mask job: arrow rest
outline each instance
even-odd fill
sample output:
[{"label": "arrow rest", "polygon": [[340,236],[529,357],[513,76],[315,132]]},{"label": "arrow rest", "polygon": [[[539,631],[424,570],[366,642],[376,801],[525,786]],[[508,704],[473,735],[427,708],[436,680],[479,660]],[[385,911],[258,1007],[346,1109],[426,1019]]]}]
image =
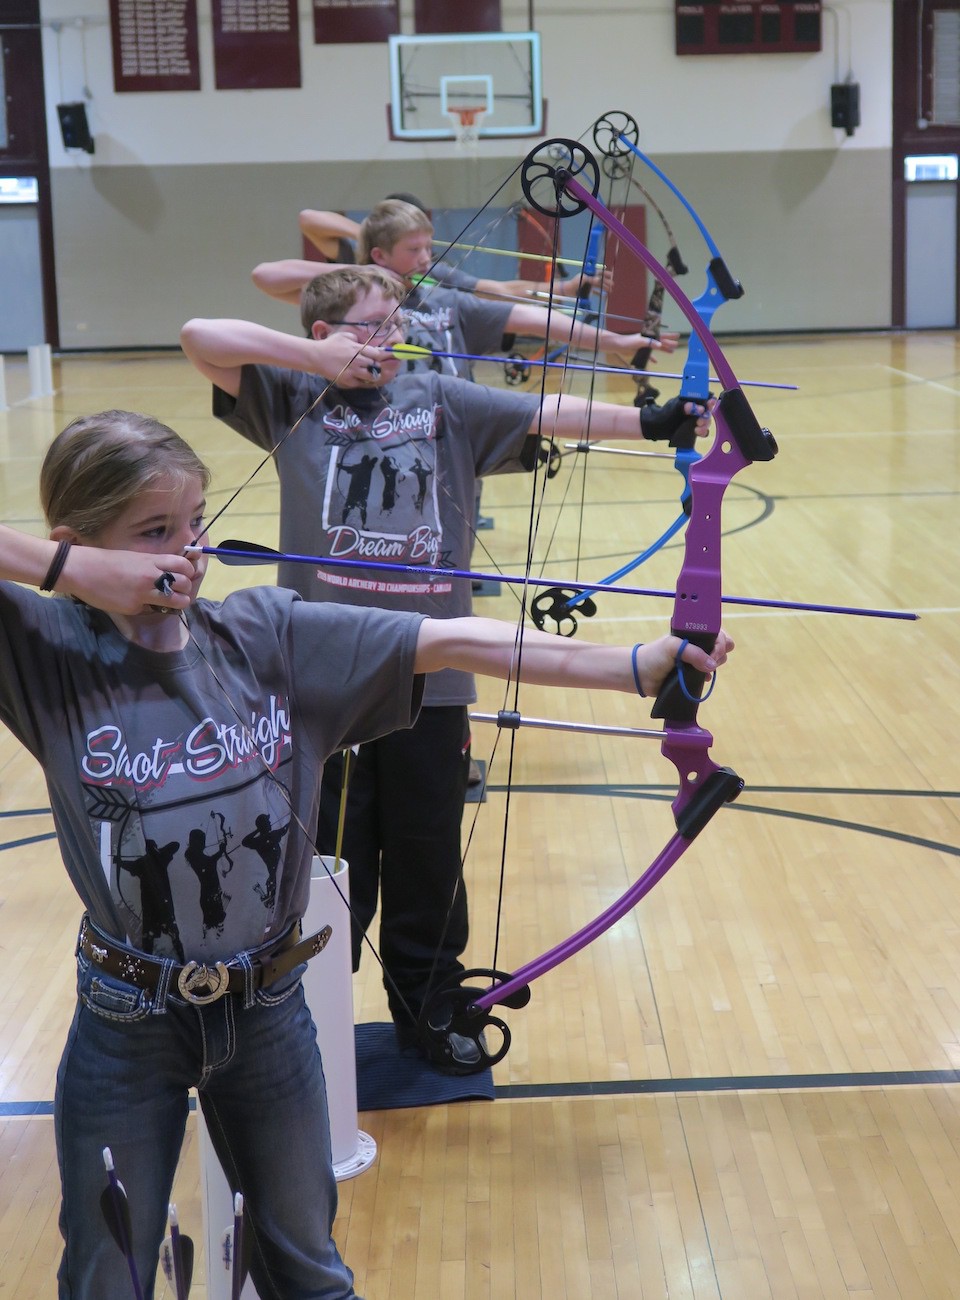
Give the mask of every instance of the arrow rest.
[{"label": "arrow rest", "polygon": [[[512,1040],[507,1024],[487,1009],[476,1007],[476,999],[483,995],[495,995],[497,984],[507,982],[512,976],[498,970],[486,968],[471,968],[451,977],[436,987],[425,1003],[417,1027],[420,1044],[429,1061],[449,1074],[466,1075],[479,1073],[496,1064],[506,1056]],[[472,1042],[480,1054],[475,1062],[465,1062],[454,1058],[449,1036],[454,1034]],[[528,987],[524,986],[502,1000],[502,1004],[512,1009],[521,1009],[529,1003],[531,995]],[[466,981],[477,978],[490,981],[492,986],[485,988],[467,986]],[[486,1032],[489,1028],[496,1031],[498,1043],[492,1050]]]}]

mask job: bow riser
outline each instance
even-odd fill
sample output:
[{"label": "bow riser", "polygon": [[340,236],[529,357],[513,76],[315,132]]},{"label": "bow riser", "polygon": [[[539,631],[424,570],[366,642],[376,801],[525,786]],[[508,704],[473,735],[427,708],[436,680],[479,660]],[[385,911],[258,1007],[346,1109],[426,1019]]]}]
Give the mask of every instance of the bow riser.
[{"label": "bow riser", "polygon": [[694,506],[685,536],[685,556],[675,602],[671,629],[675,635],[693,640],[699,634],[711,633],[714,637],[721,624],[721,586],[719,565],[721,541],[721,508],[726,489],[737,473],[756,460],[770,461],[776,453],[776,443],[768,432],[762,429],[739,388],[732,388],[722,394],[714,411],[717,432],[712,449],[689,468],[689,480]]},{"label": "bow riser", "polygon": [[[681,396],[703,403],[710,397],[709,362],[703,343],[697,334],[691,333],[680,392]],[[692,301],[692,305],[706,328],[711,329],[714,316],[725,300],[718,287],[711,264],[707,271],[707,284],[700,296]]]},{"label": "bow riser", "polygon": [[732,769],[717,764],[709,755],[713,742],[713,735],[696,724],[678,722],[674,719],[665,734],[660,751],[676,768],[679,779],[679,792],[671,804],[677,830],[689,842],[693,840],[723,804],[736,798],[744,787],[744,782]]}]

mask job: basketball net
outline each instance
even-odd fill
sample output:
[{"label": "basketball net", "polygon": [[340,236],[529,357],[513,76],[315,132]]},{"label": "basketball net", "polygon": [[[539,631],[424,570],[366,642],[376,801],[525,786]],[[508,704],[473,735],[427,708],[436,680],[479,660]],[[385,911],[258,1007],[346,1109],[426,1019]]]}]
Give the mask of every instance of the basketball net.
[{"label": "basketball net", "polygon": [[473,153],[477,151],[479,136],[479,130],[486,110],[478,107],[451,107],[447,114],[454,126],[456,133],[455,137],[458,151]]}]

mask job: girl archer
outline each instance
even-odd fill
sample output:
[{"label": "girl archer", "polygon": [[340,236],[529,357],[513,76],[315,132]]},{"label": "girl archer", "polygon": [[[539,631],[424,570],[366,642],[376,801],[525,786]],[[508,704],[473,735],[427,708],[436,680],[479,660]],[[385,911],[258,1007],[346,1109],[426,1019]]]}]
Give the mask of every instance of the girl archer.
[{"label": "girl archer", "polygon": [[[78,940],[78,1000],[57,1077],[55,1123],[62,1192],[60,1300],[101,1300],[126,1293],[128,1267],[95,1207],[103,1186],[101,1150],[110,1145],[129,1197],[133,1253],[150,1295],[172,1183],[186,1124],[189,1088],[196,1087],[214,1146],[234,1190],[243,1192],[253,1243],[251,1275],[260,1295],[354,1298],[353,1279],[331,1236],[336,1207],[322,1066],[299,978],[312,947],[298,933],[308,894],[320,778],[323,756],[414,722],[426,673],[449,667],[507,678],[514,666],[514,628],[489,619],[429,619],[415,613],[303,602],[291,591],[266,587],[241,590],[216,603],[198,597],[207,559],[198,552],[209,472],[188,445],[166,426],[142,415],[111,411],[74,421],[54,440],[43,462],[40,487],[50,540],[0,528],[0,718],[44,768],[62,859],[85,909]],[[223,812],[234,825],[256,825],[280,781],[289,792],[290,812],[270,911],[252,888],[264,865],[256,845],[234,847],[235,876],[222,926],[207,927],[185,848],[200,813]],[[530,634],[524,647],[523,678],[543,684],[655,693],[672,667],[680,642],[669,636],[632,651]],[[99,812],[98,793],[108,787],[128,800],[139,843],[165,846],[154,865],[168,876],[173,925],[147,925],[127,908],[116,884],[117,821]],[[707,674],[723,663],[732,643],[722,632],[711,655],[688,645],[682,658]],[[30,586],[64,597],[48,600]]]}]

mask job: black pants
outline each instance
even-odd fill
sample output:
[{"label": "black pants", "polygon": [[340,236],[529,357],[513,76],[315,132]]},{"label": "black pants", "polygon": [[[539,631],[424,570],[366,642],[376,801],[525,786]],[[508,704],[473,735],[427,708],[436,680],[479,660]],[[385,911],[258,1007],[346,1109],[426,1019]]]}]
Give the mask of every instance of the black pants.
[{"label": "black pants", "polygon": [[[391,1014],[399,1029],[411,1029],[428,992],[441,979],[463,969],[460,958],[468,939],[467,898],[461,878],[460,828],[469,768],[469,723],[464,706],[424,707],[415,726],[361,746],[359,756],[352,754],[342,855],[349,864],[351,903],[355,918],[352,940],[354,969],[358,969],[362,945],[361,937],[374,917],[380,895],[380,952],[386,971],[385,982]],[[343,766],[338,756],[325,764],[317,844],[323,853],[334,852]]]}]

